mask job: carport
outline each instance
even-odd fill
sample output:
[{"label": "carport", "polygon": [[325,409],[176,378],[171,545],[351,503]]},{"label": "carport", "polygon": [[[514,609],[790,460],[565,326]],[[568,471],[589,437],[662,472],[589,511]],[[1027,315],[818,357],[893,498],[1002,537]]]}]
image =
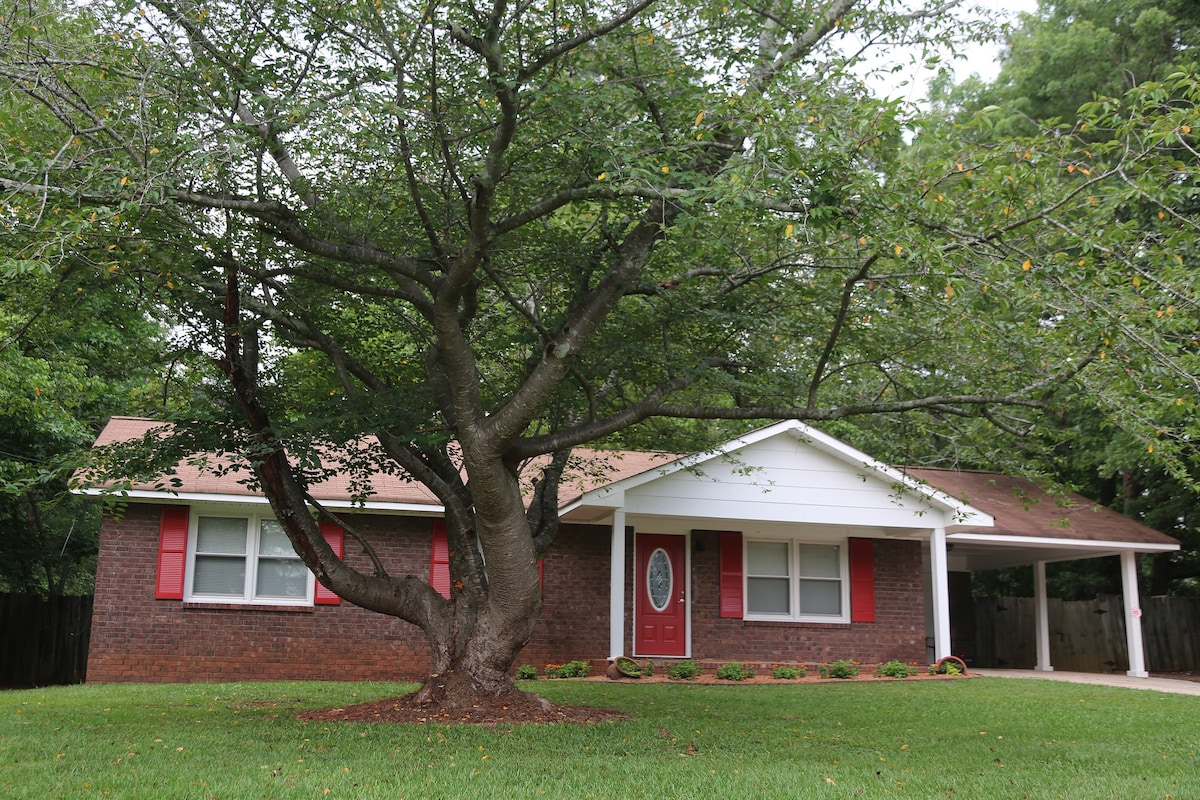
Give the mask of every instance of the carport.
[{"label": "carport", "polygon": [[1046,588],[1046,563],[1112,556],[1120,557],[1125,625],[1129,659],[1128,676],[1148,678],[1143,644],[1138,581],[1137,554],[1177,551],[1179,541],[1074,493],[1049,494],[1031,480],[987,472],[912,468],[903,472],[994,518],[994,526],[932,535],[929,546],[931,607],[935,612],[930,631],[937,659],[950,655],[949,572],[973,572],[1028,565],[1033,566],[1035,601],[1036,671],[1052,671]]}]

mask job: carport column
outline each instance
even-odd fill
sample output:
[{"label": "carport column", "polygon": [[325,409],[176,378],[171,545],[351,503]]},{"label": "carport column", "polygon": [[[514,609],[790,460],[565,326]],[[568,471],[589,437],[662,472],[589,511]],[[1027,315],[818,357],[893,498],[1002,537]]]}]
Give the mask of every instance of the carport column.
[{"label": "carport column", "polygon": [[1039,561],[1034,563],[1035,619],[1036,645],[1036,671],[1054,671],[1050,659],[1050,644],[1048,622],[1048,606],[1046,580],[1046,562]]},{"label": "carport column", "polygon": [[932,590],[935,658],[939,660],[951,654],[947,551],[945,528],[934,528],[930,543],[930,557]]},{"label": "carport column", "polygon": [[625,627],[624,612],[624,599],[626,554],[625,513],[623,509],[618,509],[614,512],[612,524],[610,565],[610,661],[624,655],[624,631]]},{"label": "carport column", "polygon": [[1149,677],[1146,670],[1142,634],[1140,600],[1137,573],[1137,553],[1126,551],[1121,553],[1122,578],[1129,664],[1127,675],[1134,677]]}]

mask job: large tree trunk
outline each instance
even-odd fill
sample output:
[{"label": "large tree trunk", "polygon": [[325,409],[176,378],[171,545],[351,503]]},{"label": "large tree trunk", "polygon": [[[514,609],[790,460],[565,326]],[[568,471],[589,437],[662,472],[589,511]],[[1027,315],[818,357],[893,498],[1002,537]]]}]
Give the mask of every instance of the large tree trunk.
[{"label": "large tree trunk", "polygon": [[449,710],[473,705],[481,701],[503,700],[519,692],[513,681],[511,666],[527,637],[516,639],[518,634],[514,631],[488,635],[479,633],[477,628],[476,634],[459,642],[448,642],[430,639],[431,659],[430,674],[422,686],[412,697],[420,705]]},{"label": "large tree trunk", "polygon": [[[239,295],[236,269],[227,272],[225,372],[230,378],[246,419],[265,453],[254,464],[255,475],[276,516],[300,558],[326,587],[358,606],[402,619],[421,628],[430,643],[431,665],[429,677],[414,697],[419,704],[448,708],[512,696],[516,691],[512,676],[513,661],[529,639],[542,608],[536,550],[516,470],[505,464],[494,437],[480,433],[480,426],[467,426],[472,435],[460,438],[463,465],[471,488],[438,480],[428,487],[445,502],[451,585],[449,601],[443,600],[429,584],[411,576],[399,580],[388,576],[384,564],[372,555],[374,574],[368,574],[348,566],[328,545],[308,506],[313,502],[271,426],[269,417],[257,394],[257,336],[242,336],[239,326]],[[441,451],[440,461],[452,463],[448,453]]]},{"label": "large tree trunk", "polygon": [[[416,696],[417,702],[451,708],[483,699],[496,700],[516,694],[512,667],[518,653],[527,643],[542,609],[537,564],[538,558],[517,477],[497,457],[475,457],[471,445],[464,443],[464,458],[471,481],[472,512],[460,522],[470,524],[473,530],[449,530],[451,578],[450,624],[424,627],[431,646],[431,676]],[[453,552],[455,543],[466,552]],[[481,557],[469,551],[477,546]]]}]

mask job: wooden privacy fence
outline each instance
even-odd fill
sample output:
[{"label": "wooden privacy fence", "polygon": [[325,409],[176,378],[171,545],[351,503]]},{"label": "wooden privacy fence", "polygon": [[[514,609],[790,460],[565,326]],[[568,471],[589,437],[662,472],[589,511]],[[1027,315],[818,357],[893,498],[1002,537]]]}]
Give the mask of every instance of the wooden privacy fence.
[{"label": "wooden privacy fence", "polygon": [[[1101,595],[1089,601],[1048,600],[1051,667],[1060,670],[1090,672],[1126,671],[1129,665],[1122,596]],[[1200,670],[1200,598],[1157,596],[1141,598],[1142,628],[1147,670],[1154,672],[1183,672]],[[976,652],[970,654],[975,665],[1032,669],[1036,662],[1034,598],[977,598],[974,603]]]},{"label": "wooden privacy fence", "polygon": [[54,597],[47,599],[34,595],[0,594],[0,686],[17,687],[80,683],[85,680],[87,656],[93,601],[91,596]]}]

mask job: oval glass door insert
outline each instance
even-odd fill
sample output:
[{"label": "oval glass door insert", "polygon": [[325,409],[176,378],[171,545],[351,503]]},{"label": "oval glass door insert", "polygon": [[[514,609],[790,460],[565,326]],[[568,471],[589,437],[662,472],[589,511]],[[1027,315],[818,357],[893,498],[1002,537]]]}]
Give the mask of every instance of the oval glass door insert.
[{"label": "oval glass door insert", "polygon": [[671,563],[667,553],[662,548],[658,548],[650,556],[647,568],[647,590],[652,607],[659,612],[664,611],[670,603],[673,585],[673,579]]}]

